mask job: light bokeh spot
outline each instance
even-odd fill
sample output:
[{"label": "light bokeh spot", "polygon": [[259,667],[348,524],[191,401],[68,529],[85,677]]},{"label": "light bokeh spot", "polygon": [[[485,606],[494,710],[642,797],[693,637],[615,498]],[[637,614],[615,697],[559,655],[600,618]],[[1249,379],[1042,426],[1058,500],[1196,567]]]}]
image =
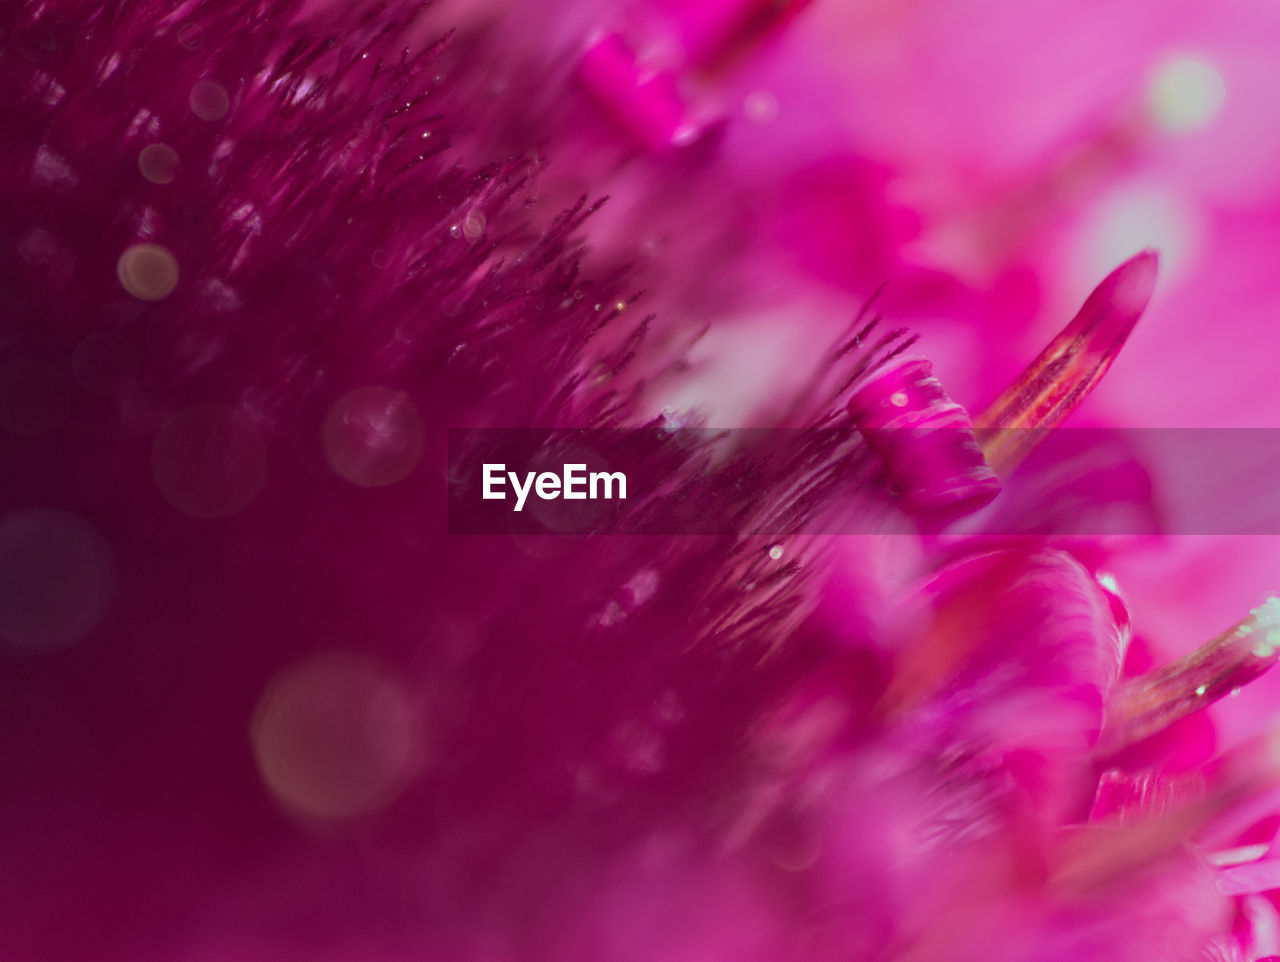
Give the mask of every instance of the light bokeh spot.
[{"label": "light bokeh spot", "polygon": [[154,479],[165,499],[183,514],[199,519],[218,519],[238,514],[254,502],[266,482],[268,471],[267,446],[258,427],[246,413],[226,405],[206,404],[186,409],[170,419],[159,432],[152,447],[151,460]]},{"label": "light bokeh spot", "polygon": [[1227,91],[1225,81],[1215,68],[1202,60],[1186,58],[1177,58],[1165,61],[1154,70],[1148,93],[1148,101],[1152,116],[1157,125],[1166,130],[1178,133],[1189,133],[1206,127],[1217,116],[1225,101]]},{"label": "light bokeh spot", "polygon": [[1175,186],[1155,180],[1121,183],[1097,202],[1082,220],[1076,242],[1077,258],[1073,266],[1076,284],[1086,290],[1121,263],[1144,249],[1160,250],[1160,276],[1165,283],[1180,277],[1197,262],[1205,243],[1209,225],[1204,214]]},{"label": "light bokeh spot", "polygon": [[212,80],[201,80],[192,87],[189,97],[189,104],[193,113],[202,120],[213,122],[223,119],[229,111],[230,102],[228,93],[222,85]]},{"label": "light bokeh spot", "polygon": [[423,423],[412,400],[401,391],[377,386],[355,390],[341,397],[330,410],[323,427],[323,445],[328,462],[335,472],[346,480],[363,487],[385,486],[400,481],[409,475],[421,459],[424,442]]},{"label": "light bokeh spot", "polygon": [[176,287],[179,276],[177,260],[164,246],[152,243],[141,243],[132,246],[122,253],[117,264],[117,273],[121,284],[128,293],[142,300],[153,301],[167,297]]},{"label": "light bokeh spot", "polygon": [[777,99],[770,91],[760,90],[749,93],[743,103],[743,111],[748,120],[760,124],[768,124],[777,118],[779,111],[779,104]]},{"label": "light bokeh spot", "polygon": [[203,46],[205,38],[203,29],[196,23],[187,22],[181,25],[176,32],[176,36],[180,45],[189,50],[196,50]]},{"label": "light bokeh spot", "polygon": [[176,178],[179,156],[174,149],[162,143],[154,143],[140,150],[138,158],[139,169],[144,178],[156,184],[169,184]]},{"label": "light bokeh spot", "polygon": [[97,529],[75,514],[42,508],[23,508],[0,517],[0,639],[13,647],[35,651],[57,650],[79,640],[97,624],[108,606],[114,582],[114,564],[109,546]]},{"label": "light bokeh spot", "polygon": [[348,819],[381,811],[395,799],[420,768],[424,746],[419,714],[406,687],[388,668],[365,656],[337,652],[315,655],[284,670],[266,688],[259,701],[251,728],[252,749],[263,781],[275,800],[291,813],[319,820]]}]

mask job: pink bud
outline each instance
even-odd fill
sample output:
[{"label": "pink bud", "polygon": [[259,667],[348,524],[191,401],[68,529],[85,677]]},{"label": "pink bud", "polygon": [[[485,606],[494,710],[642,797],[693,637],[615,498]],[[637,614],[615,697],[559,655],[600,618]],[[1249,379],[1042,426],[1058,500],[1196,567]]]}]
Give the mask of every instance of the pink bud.
[{"label": "pink bud", "polygon": [[883,463],[893,486],[900,492],[901,503],[910,514],[936,522],[951,521],[986,505],[1001,491],[1000,481],[987,464],[976,441],[967,411],[948,397],[926,358],[908,358],[884,371],[856,392],[848,404],[849,413],[870,447]]},{"label": "pink bud", "polygon": [[1078,407],[1109,369],[1147,305],[1154,290],[1159,258],[1154,251],[1143,251],[1117,268],[1094,290],[1073,319],[987,411],[974,420],[983,435],[982,447],[993,466],[1005,476],[1021,462],[1048,430],[1056,426]]}]

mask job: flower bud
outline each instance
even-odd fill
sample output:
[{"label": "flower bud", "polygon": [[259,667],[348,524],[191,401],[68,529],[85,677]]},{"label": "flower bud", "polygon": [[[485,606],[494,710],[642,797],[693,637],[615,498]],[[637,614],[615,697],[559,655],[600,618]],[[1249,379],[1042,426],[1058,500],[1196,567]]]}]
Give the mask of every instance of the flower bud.
[{"label": "flower bud", "polygon": [[975,438],[968,412],[948,397],[926,358],[908,358],[882,372],[853,395],[847,409],[872,451],[880,458],[905,510],[918,518],[944,523],[962,517],[988,504],[1001,490],[1001,482],[988,465]]}]

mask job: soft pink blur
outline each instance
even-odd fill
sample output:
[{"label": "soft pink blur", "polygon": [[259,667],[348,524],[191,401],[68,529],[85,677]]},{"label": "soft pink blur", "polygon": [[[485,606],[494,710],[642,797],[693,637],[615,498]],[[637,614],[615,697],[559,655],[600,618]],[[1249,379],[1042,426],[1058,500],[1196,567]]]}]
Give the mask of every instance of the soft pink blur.
[{"label": "soft pink blur", "polygon": [[[0,346],[35,353],[5,366],[0,405],[15,498],[0,521],[9,750],[24,774],[0,811],[15,846],[13,927],[32,942],[84,951],[91,938],[61,923],[74,902],[113,960],[150,947],[184,962],[329,957],[705,961],[1260,959],[1280,951],[1274,728],[1280,672],[1137,739],[1145,704],[1130,685],[1233,625],[1274,655],[1270,612],[1245,617],[1278,584],[1280,537],[1116,537],[1008,545],[972,532],[769,543],[683,539],[451,539],[443,527],[442,427],[539,421],[783,424],[831,344],[865,304],[923,335],[889,403],[963,428],[1004,390],[1111,270],[1144,248],[1162,251],[1156,296],[1105,379],[1071,423],[1103,427],[1280,426],[1272,367],[1280,234],[1280,11],[1264,0],[1226,5],[943,0],[797,3],[441,0],[410,31],[420,41],[456,25],[426,99],[404,105],[415,140],[390,141],[358,102],[312,96],[337,55],[318,47],[287,123],[253,63],[230,89],[182,75],[187,54],[135,37],[154,82],[125,108],[62,91],[44,67],[0,61],[22,142],[4,162],[21,237],[2,252],[24,266],[14,314],[33,325]],[[1139,450],[1092,484],[1145,512],[1189,489],[1178,465]],[[109,41],[41,48],[41,33],[22,50],[81,77]],[[969,447],[926,460],[983,469],[975,505],[995,493],[996,478]],[[175,201],[170,158],[136,146],[163,133],[189,158]],[[361,58],[351,74],[397,102],[418,77],[388,81]],[[1175,705],[1232,684],[1230,671],[1168,697]],[[1138,307],[1104,286],[1104,305],[1131,320]],[[392,43],[369,27],[361,42],[391,58]],[[579,196],[611,200],[587,219]],[[426,178],[382,181],[397,164]]]}]

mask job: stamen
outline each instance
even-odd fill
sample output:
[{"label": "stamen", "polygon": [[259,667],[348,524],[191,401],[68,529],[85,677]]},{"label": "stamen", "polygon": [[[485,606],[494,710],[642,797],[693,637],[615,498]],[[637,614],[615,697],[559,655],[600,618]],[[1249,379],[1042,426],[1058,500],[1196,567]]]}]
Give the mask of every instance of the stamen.
[{"label": "stamen", "polygon": [[998,475],[1007,476],[1051,430],[1077,408],[1109,368],[1150,300],[1157,274],[1158,254],[1146,250],[1122,264],[1095,289],[1072,321],[1027,368],[1019,379],[987,410],[973,420],[985,455]]},{"label": "stamen", "polygon": [[1190,714],[1239,689],[1270,669],[1276,663],[1280,642],[1280,598],[1273,596],[1249,613],[1248,617],[1187,656],[1163,668],[1130,680],[1118,690],[1112,700],[1100,748],[1102,754],[1110,754],[1150,737]]}]

